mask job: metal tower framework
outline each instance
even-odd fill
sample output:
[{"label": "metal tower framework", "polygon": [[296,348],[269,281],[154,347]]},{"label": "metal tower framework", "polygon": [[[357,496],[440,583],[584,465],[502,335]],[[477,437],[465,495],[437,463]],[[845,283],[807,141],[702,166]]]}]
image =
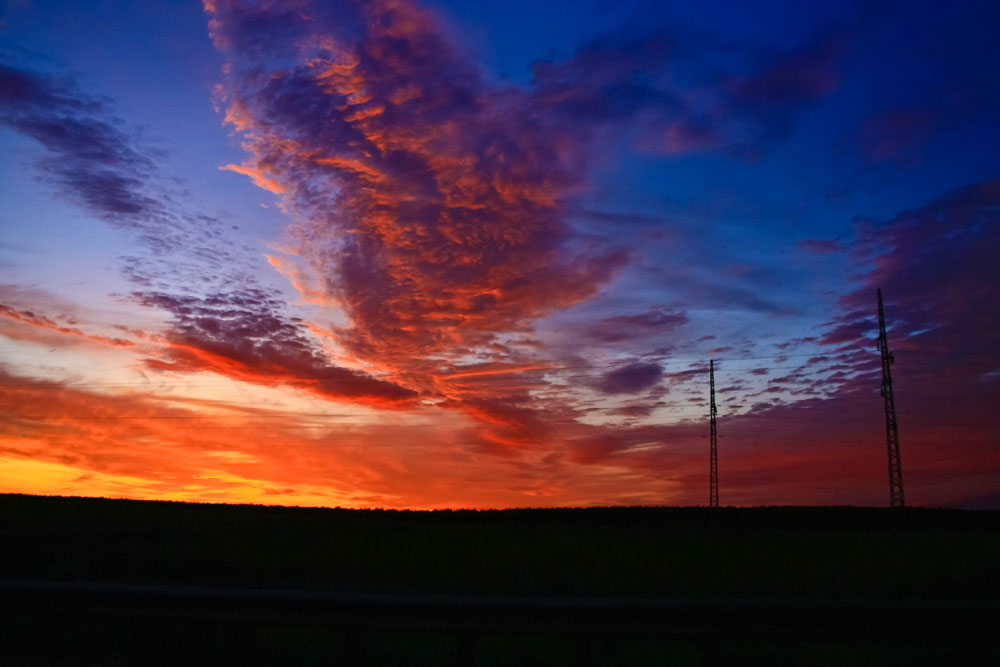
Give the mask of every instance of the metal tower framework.
[{"label": "metal tower framework", "polygon": [[[881,391],[885,406],[886,436],[887,442],[890,503],[891,508],[905,507],[903,483],[900,456],[896,415],[891,374],[891,366],[894,362],[894,356],[889,349],[887,337],[882,295],[881,289],[877,290],[879,326],[878,348],[881,353],[882,378]],[[714,437],[714,417],[713,419],[713,439]]]},{"label": "metal tower framework", "polygon": [[710,507],[718,507],[719,503],[718,492],[718,470],[717,447],[717,409],[715,397],[714,360],[710,360]]}]

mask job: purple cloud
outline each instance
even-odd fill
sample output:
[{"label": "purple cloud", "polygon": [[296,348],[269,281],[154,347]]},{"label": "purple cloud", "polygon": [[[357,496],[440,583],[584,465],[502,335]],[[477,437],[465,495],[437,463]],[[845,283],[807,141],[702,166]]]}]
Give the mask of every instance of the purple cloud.
[{"label": "purple cloud", "polygon": [[637,393],[656,385],[663,376],[663,370],[659,364],[639,363],[635,363],[613,370],[606,374],[595,387],[600,391],[607,394],[614,394]]},{"label": "purple cloud", "polygon": [[791,52],[772,54],[749,53],[746,59],[756,61],[756,68],[748,72],[734,72],[717,65],[710,76],[678,86],[676,72],[683,69],[693,47],[678,48],[678,36],[659,32],[643,39],[623,41],[610,38],[587,45],[566,60],[536,62],[534,68],[532,104],[552,122],[554,131],[573,132],[584,126],[605,128],[609,123],[627,123],[638,129],[634,138],[641,149],[672,154],[719,150],[755,158],[773,143],[785,138],[794,125],[795,116],[802,108],[832,93],[840,83],[840,69],[847,50],[846,40],[838,36],[820,37]]},{"label": "purple cloud", "polygon": [[40,171],[92,213],[106,220],[131,227],[135,220],[162,219],[166,212],[158,201],[147,193],[145,185],[155,168],[153,159],[135,148],[134,143],[119,127],[103,103],[83,96],[69,82],[56,80],[39,73],[0,64],[0,123],[37,140],[51,155],[39,164]]},{"label": "purple cloud", "polygon": [[644,313],[633,315],[617,316],[600,320],[585,329],[585,333],[594,340],[605,343],[615,343],[652,335],[666,335],[687,323],[689,319],[685,312],[677,310],[657,309]]},{"label": "purple cloud", "polygon": [[[43,178],[59,187],[59,191],[92,215],[137,235],[154,256],[123,258],[124,275],[135,285],[159,289],[133,295],[140,305],[162,309],[173,315],[172,329],[164,334],[170,345],[166,362],[153,358],[146,363],[160,370],[193,372],[207,369],[251,381],[274,382],[316,379],[307,387],[327,396],[387,403],[413,398],[415,391],[328,363],[296,319],[281,314],[285,306],[241,270],[239,258],[221,239],[217,218],[187,211],[173,202],[170,194],[160,183],[162,178],[153,151],[143,149],[111,114],[105,102],[92,99],[77,90],[72,83],[35,72],[0,65],[0,123],[37,140],[49,153],[38,165]],[[226,291],[211,291],[214,282],[225,286]]]},{"label": "purple cloud", "polygon": [[860,125],[857,132],[857,141],[862,155],[868,162],[877,163],[891,161],[900,166],[914,166],[923,160],[922,149],[936,128],[941,122],[938,112],[930,109],[910,108],[898,108],[882,112],[866,119]]}]

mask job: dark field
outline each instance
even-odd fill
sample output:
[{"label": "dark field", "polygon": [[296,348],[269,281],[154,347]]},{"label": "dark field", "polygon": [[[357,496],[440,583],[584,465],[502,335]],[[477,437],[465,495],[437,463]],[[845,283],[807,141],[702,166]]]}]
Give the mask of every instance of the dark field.
[{"label": "dark field", "polygon": [[1000,597],[1000,513],[909,508],[898,517],[883,509],[845,508],[768,508],[707,510],[702,508],[612,508],[537,510],[410,512],[290,508],[2,495],[0,499],[0,565],[6,579],[178,584],[401,593],[473,593],[575,596],[792,597]]},{"label": "dark field", "polygon": [[[6,580],[2,644],[15,664],[170,664],[189,654],[289,664],[938,664],[998,652],[983,637],[969,642],[972,626],[1000,607],[1000,512],[912,509],[901,512],[856,508],[611,508],[544,510],[398,512],[213,505],[5,495],[0,496],[0,577]],[[90,589],[24,590],[24,581],[99,583]],[[311,601],[300,595],[328,595]]]}]

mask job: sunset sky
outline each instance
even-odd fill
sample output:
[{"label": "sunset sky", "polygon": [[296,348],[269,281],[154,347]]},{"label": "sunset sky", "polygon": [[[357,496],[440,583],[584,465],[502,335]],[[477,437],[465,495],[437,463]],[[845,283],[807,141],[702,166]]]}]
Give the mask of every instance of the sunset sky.
[{"label": "sunset sky", "polygon": [[1000,508],[1000,62],[998,2],[677,2],[498,0],[225,0],[67,1],[7,0],[0,26],[0,492],[354,507],[438,508],[636,504],[705,505],[708,501],[708,361],[717,360],[721,504],[888,504],[887,461],[877,334],[876,287],[885,294],[907,504]]}]

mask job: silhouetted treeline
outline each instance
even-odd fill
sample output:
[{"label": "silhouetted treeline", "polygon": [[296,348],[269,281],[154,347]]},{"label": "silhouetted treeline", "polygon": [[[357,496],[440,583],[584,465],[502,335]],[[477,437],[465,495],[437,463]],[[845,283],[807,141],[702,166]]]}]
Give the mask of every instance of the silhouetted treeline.
[{"label": "silhouetted treeline", "polygon": [[430,512],[299,508],[2,495],[0,501],[0,568],[8,579],[274,587],[337,591],[525,594],[532,595],[731,597],[996,597],[1000,589],[1000,513],[908,508],[903,512],[861,508],[609,508]]}]

